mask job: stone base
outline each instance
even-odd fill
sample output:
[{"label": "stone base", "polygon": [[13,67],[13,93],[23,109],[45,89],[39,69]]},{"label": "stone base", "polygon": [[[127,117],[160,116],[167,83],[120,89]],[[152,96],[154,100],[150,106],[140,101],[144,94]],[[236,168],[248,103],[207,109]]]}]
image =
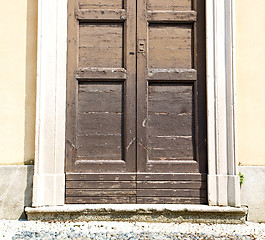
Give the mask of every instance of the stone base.
[{"label": "stone base", "polygon": [[179,223],[183,222],[200,223],[211,223],[234,224],[241,224],[245,223],[247,211],[247,208],[217,207],[202,205],[184,205],[164,204],[160,205],[156,204],[133,204],[129,205],[125,204],[118,204],[100,205],[96,204],[94,205],[70,205],[50,207],[26,208],[26,213],[28,217],[28,220],[57,221],[65,221],[69,220],[74,221],[128,221],[151,222],[174,222]]},{"label": "stone base", "polygon": [[241,204],[249,207],[248,221],[259,222],[265,222],[265,210],[264,205],[265,207],[265,167],[263,166],[241,166],[240,165],[239,170],[244,176],[244,181],[242,185],[241,186]]},{"label": "stone base", "polygon": [[25,206],[31,206],[32,202],[32,198],[33,166],[16,165],[12,166],[0,166],[0,219],[14,220],[19,219],[24,219],[26,218],[24,210]]}]

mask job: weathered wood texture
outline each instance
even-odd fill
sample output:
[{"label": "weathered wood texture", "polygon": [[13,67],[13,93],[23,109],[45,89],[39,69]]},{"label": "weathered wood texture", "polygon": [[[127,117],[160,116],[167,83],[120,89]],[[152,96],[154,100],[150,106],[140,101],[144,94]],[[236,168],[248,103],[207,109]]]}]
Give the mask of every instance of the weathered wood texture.
[{"label": "weathered wood texture", "polygon": [[142,1],[138,0],[138,38],[142,41],[146,40],[146,51],[138,51],[137,60],[138,69],[137,90],[137,121],[138,145],[137,152],[138,156],[137,163],[137,170],[141,173],[199,173],[206,173],[206,145],[205,76],[205,58],[204,1],[174,1],[168,0],[164,1],[148,0]]},{"label": "weathered wood texture", "polygon": [[193,204],[205,204],[207,201],[207,193],[206,174],[167,174],[163,173],[153,174],[146,174],[142,173],[137,175],[137,203],[147,203],[145,204],[154,203],[160,203]]},{"label": "weathered wood texture", "polygon": [[132,174],[124,173],[126,174],[116,173],[102,173],[104,174],[98,173],[94,173],[90,174],[86,173],[70,173],[66,174],[66,180],[69,181],[117,181],[135,181],[136,179],[136,173]]},{"label": "weathered wood texture", "polygon": [[197,71],[194,69],[186,69],[170,68],[166,69],[160,68],[149,68],[147,74],[146,78],[149,82],[154,81],[166,82],[187,81],[196,81],[197,79]]},{"label": "weathered wood texture", "polygon": [[206,175],[200,174],[137,174],[133,175],[127,174],[68,174],[66,177],[66,189],[67,203],[140,203],[171,203],[202,204],[206,203]]},{"label": "weathered wood texture", "polygon": [[192,84],[183,85],[179,83],[169,84],[154,83],[149,85],[148,104],[148,129],[149,147],[148,156],[150,160],[194,160],[194,149],[193,128],[194,124],[193,119],[194,112],[193,99],[193,88]]},{"label": "weathered wood texture", "polygon": [[[72,48],[68,52],[68,76],[67,83],[68,87],[67,100],[67,131],[66,135],[67,141],[66,168],[66,203],[136,203],[135,184],[135,175],[127,174],[136,172],[135,156],[136,152],[135,136],[135,127],[136,109],[135,105],[136,93],[135,89],[136,83],[136,57],[135,53],[136,19],[135,2],[118,0],[72,0],[68,6],[68,48]],[[108,175],[115,172],[119,174]]]},{"label": "weathered wood texture", "polygon": [[170,23],[178,23],[191,22],[195,22],[196,20],[196,16],[197,16],[195,11],[147,11],[147,20],[150,22]]},{"label": "weathered wood texture", "polygon": [[192,34],[192,24],[177,24],[149,24],[149,41],[148,64],[148,68],[180,68],[189,69],[193,68],[192,60],[193,56],[192,41],[193,41]]},{"label": "weathered wood texture", "polygon": [[68,19],[68,53],[66,159],[66,203],[169,203],[202,204],[207,203],[206,128],[205,71],[205,0],[134,0],[130,1],[116,0],[74,0],[69,2]]},{"label": "weathered wood texture", "polygon": [[191,10],[192,8],[192,0],[162,0],[164,1],[158,0],[147,0],[147,9],[150,10],[175,10],[182,11]]},{"label": "weathered wood texture", "polygon": [[117,196],[110,197],[112,196],[107,197],[101,196],[102,195],[95,197],[97,196],[93,197],[89,196],[90,197],[86,197],[74,196],[76,197],[67,196],[66,200],[66,204],[111,204],[134,204],[136,203],[136,199],[135,196],[119,196],[119,194],[115,195]]},{"label": "weathered wood texture", "polygon": [[80,0],[79,3],[79,8],[82,9],[122,9],[123,7],[123,0]]},{"label": "weathered wood texture", "polygon": [[92,203],[136,203],[136,174],[114,174],[108,173],[110,174],[66,174],[66,199],[67,203],[87,203],[85,204]]},{"label": "weathered wood texture", "polygon": [[81,23],[79,29],[79,67],[113,67],[119,68],[123,67],[123,24],[115,23],[106,24],[104,23],[95,23],[97,24],[89,23]]},{"label": "weathered wood texture", "polygon": [[80,10],[76,12],[76,16],[79,21],[82,22],[93,22],[102,21],[102,20],[110,22],[111,21],[122,22],[127,18],[125,10],[113,10],[107,9],[109,10],[89,9],[85,9],[87,10]]},{"label": "weathered wood texture", "polygon": [[93,67],[91,68],[78,68],[76,74],[76,78],[80,81],[88,81],[86,80],[95,81],[103,81],[101,80],[109,81],[126,80],[127,76],[127,72],[126,69],[122,68],[99,68]]},{"label": "weathered wood texture", "polygon": [[123,130],[123,83],[106,83],[102,82],[98,83],[88,82],[83,82],[79,84],[78,100],[77,123],[77,159],[88,159],[92,160],[96,159],[103,160],[119,160],[123,159]]},{"label": "weathered wood texture", "polygon": [[181,181],[197,181],[206,182],[206,174],[193,174],[185,173],[187,174],[181,173],[182,174],[176,173],[137,173],[137,180],[140,181]]}]

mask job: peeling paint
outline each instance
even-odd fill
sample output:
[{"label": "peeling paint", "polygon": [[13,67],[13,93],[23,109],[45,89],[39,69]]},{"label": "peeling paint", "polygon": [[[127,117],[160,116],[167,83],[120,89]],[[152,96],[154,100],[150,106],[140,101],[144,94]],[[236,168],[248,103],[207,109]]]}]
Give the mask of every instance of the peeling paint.
[{"label": "peeling paint", "polygon": [[191,136],[156,136],[159,138],[170,138],[168,139],[177,138],[181,138],[190,139],[193,137]]},{"label": "peeling paint", "polygon": [[136,139],[137,138],[135,138],[131,139],[131,140],[126,148],[126,151],[128,151],[131,146]]},{"label": "peeling paint", "polygon": [[142,126],[145,127],[146,127],[147,119],[146,117],[142,123]]}]

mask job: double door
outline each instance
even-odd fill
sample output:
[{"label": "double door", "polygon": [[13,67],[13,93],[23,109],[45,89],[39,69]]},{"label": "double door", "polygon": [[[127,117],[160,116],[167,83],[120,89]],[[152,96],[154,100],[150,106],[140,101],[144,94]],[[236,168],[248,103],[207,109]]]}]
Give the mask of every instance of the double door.
[{"label": "double door", "polygon": [[206,185],[206,111],[205,88],[205,1],[196,0],[68,0],[68,56],[66,145],[66,203],[191,203],[198,204],[207,202]]}]

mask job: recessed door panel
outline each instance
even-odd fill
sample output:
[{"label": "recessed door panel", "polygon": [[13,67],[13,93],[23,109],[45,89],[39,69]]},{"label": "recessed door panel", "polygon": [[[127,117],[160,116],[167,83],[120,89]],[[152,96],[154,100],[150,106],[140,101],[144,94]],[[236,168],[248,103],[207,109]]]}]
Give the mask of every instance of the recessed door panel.
[{"label": "recessed door panel", "polygon": [[107,82],[83,82],[79,84],[78,101],[77,124],[77,160],[123,160],[123,104],[123,83]]},{"label": "recessed door panel", "polygon": [[192,68],[193,62],[193,33],[192,24],[159,24],[149,24],[148,31],[148,68],[184,68],[188,69]]},{"label": "recessed door panel", "polygon": [[168,83],[151,83],[148,87],[148,137],[149,141],[148,148],[148,159],[157,161],[176,160],[195,160],[194,132],[194,118],[193,88],[192,84]]},{"label": "recessed door panel", "polygon": [[81,23],[79,26],[79,67],[86,67],[119,68],[123,68],[123,52],[124,54],[123,44],[124,40],[123,35],[123,23],[114,24],[106,23],[107,24],[97,23],[92,24],[90,23]]}]

